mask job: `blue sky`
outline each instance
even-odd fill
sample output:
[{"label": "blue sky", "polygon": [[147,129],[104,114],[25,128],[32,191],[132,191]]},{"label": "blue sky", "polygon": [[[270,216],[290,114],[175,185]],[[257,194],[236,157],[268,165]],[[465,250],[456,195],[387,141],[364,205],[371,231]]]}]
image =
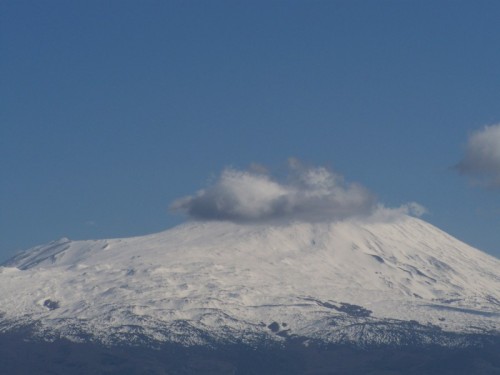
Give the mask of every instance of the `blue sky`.
[{"label": "blue sky", "polygon": [[309,165],[326,166],[375,193],[379,201],[391,207],[414,201],[426,206],[429,213],[423,218],[464,241],[500,257],[500,192],[497,185],[477,185],[453,168],[463,159],[468,139],[486,126],[500,123],[499,89],[500,85],[500,26],[500,3],[489,1],[116,1],[13,1],[0,3],[0,203],[0,261],[16,251],[65,236],[75,239],[130,236],[159,231],[181,222],[184,218],[167,210],[171,203],[208,185],[227,167],[243,169],[256,162],[279,175],[284,173],[289,156]]}]

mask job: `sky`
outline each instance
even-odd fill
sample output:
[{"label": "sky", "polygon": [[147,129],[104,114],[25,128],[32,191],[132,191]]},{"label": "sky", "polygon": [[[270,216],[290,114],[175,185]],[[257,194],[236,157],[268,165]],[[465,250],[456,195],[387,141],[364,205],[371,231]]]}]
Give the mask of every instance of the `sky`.
[{"label": "sky", "polygon": [[[0,262],[20,250],[63,237],[89,239],[135,236],[165,230],[188,219],[258,221],[281,215],[317,220],[332,211],[338,219],[381,207],[426,213],[422,218],[463,241],[500,258],[500,148],[499,112],[500,62],[500,2],[490,1],[129,1],[37,1],[7,0],[0,2],[0,250]],[[224,206],[213,205],[222,199]]]}]

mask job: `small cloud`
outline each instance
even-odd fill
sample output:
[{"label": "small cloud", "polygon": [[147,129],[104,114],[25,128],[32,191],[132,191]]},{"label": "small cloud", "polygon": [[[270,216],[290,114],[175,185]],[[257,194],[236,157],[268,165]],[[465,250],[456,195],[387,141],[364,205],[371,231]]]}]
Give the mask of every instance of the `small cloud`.
[{"label": "small cloud", "polygon": [[[296,159],[289,159],[289,175],[285,182],[274,179],[264,167],[252,168],[246,172],[230,168],[224,170],[215,183],[193,195],[181,198],[173,202],[170,208],[175,211],[182,212],[197,220],[225,220],[237,222],[262,222],[280,220],[293,220],[313,222],[339,220],[352,217],[370,217],[378,212],[380,216],[412,214],[421,215],[424,211],[423,207],[415,203],[411,203],[396,209],[385,208],[376,202],[374,194],[359,184],[346,182],[343,176],[323,167],[306,167]],[[383,215],[381,209],[385,210]]]},{"label": "small cloud", "polygon": [[469,177],[474,184],[486,187],[500,188],[500,124],[486,126],[482,129],[471,134],[467,141],[464,158],[458,164],[456,168],[460,173]]},{"label": "small cloud", "polygon": [[394,221],[404,216],[409,216],[420,217],[428,213],[428,210],[423,206],[415,202],[410,202],[400,206],[396,208],[388,208],[381,204],[378,204],[371,214],[365,218],[370,221],[381,222],[389,222]]},{"label": "small cloud", "polygon": [[429,213],[429,212],[426,207],[416,202],[411,202],[400,206],[405,209],[405,214],[417,217],[421,217]]}]

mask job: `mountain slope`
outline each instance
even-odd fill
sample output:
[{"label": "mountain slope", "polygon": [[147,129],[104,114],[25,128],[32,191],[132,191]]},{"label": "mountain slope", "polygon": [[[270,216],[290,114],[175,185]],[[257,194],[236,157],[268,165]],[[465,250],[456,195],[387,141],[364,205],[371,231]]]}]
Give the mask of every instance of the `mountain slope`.
[{"label": "mountain slope", "polygon": [[285,225],[241,225],[223,222],[190,223],[156,234],[134,238],[90,241],[72,241],[64,239],[31,249],[6,262],[0,270],[0,330],[6,331],[35,324],[35,334],[78,340],[85,336],[106,343],[125,341],[169,342],[187,345],[233,342],[253,343],[264,339],[278,342],[297,337],[334,343],[347,342],[361,344],[384,343],[431,342],[446,345],[464,345],[462,334],[500,334],[500,261],[457,240],[422,220],[404,216],[396,221],[380,223],[353,220],[330,223],[293,223]]}]

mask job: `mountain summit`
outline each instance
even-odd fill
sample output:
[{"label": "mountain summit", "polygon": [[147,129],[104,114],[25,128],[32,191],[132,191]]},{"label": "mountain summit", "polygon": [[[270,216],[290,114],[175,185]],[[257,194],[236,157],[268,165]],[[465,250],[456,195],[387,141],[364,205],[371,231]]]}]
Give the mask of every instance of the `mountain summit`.
[{"label": "mountain summit", "polygon": [[90,241],[71,241],[66,238],[33,248],[14,257],[0,267],[0,331],[6,332],[29,326],[36,337],[62,337],[77,341],[82,339],[104,343],[175,343],[184,346],[241,343],[252,345],[263,341],[279,344],[295,338],[305,345],[313,342],[354,344],[360,346],[386,344],[392,345],[432,343],[447,346],[466,346],[470,337],[500,334],[500,261],[463,243],[424,221],[406,215],[395,220],[380,222],[353,219],[328,223],[295,223],[268,225],[219,222],[191,222],[160,233],[140,237]]}]

